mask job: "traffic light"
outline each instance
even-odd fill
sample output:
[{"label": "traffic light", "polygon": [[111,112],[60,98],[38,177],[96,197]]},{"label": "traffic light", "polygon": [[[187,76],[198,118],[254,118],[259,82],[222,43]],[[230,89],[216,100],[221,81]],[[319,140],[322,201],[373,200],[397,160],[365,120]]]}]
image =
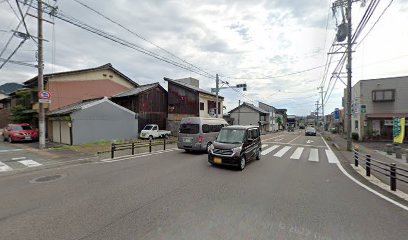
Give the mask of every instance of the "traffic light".
[{"label": "traffic light", "polygon": [[239,88],[243,88],[243,91],[246,91],[247,89],[247,85],[245,84],[237,84],[236,87]]}]

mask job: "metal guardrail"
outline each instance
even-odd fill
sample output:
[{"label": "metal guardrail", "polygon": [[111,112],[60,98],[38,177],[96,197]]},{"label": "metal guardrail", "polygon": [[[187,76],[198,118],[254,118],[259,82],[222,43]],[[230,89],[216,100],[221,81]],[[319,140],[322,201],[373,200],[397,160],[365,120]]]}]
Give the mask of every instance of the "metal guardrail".
[{"label": "metal guardrail", "polygon": [[152,152],[152,147],[154,146],[158,146],[162,145],[163,146],[163,150],[166,150],[166,145],[169,144],[176,143],[176,140],[170,140],[165,138],[161,140],[155,140],[141,141],[137,141],[133,142],[116,144],[117,143],[112,143],[111,148],[111,156],[112,160],[115,156],[115,151],[131,150],[131,154],[133,155],[135,154],[135,150],[136,148],[149,147],[149,152]]},{"label": "metal guardrail", "polygon": [[393,192],[397,190],[397,180],[408,184],[408,169],[400,168],[402,167],[397,167],[396,163],[389,164],[375,159],[370,156],[372,155],[364,155],[359,152],[358,149],[354,149],[354,163],[355,167],[358,167],[360,162],[365,168],[366,172],[366,176],[371,176],[371,171],[374,171],[390,178],[390,188]]}]

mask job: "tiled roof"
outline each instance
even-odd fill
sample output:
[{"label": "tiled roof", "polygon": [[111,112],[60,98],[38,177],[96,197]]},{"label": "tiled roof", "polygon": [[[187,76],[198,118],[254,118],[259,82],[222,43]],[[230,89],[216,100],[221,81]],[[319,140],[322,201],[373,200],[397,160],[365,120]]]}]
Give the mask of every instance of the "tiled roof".
[{"label": "tiled roof", "polygon": [[243,104],[231,110],[230,113],[243,106],[246,106],[253,109],[254,110],[261,113],[268,114],[269,114],[269,112],[264,110],[260,108],[255,106],[255,105],[248,103],[244,102]]},{"label": "tiled roof", "polygon": [[[168,78],[164,78],[164,80],[170,82],[174,84],[191,90],[202,93],[213,96],[216,96],[216,94],[210,92],[205,90],[189,84],[177,80],[173,80]],[[218,97],[222,99],[224,99],[225,98],[219,95]]]},{"label": "tiled roof", "polygon": [[150,89],[154,88],[161,85],[158,84],[160,83],[151,83],[153,84],[148,84],[140,86],[136,88],[131,89],[113,96],[111,97],[113,98],[117,98],[130,96],[134,96],[139,94]]},{"label": "tiled roof", "polygon": [[97,103],[105,100],[105,98],[98,98],[96,99],[84,100],[80,102],[75,103],[49,112],[48,111],[47,116],[68,115],[66,114],[68,114],[81,110],[91,105],[97,104]]}]

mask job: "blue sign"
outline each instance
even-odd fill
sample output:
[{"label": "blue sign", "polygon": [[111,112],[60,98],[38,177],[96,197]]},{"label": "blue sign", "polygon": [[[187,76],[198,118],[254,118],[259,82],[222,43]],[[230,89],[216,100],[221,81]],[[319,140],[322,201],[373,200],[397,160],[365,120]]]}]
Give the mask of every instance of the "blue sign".
[{"label": "blue sign", "polygon": [[335,121],[339,121],[339,110],[340,109],[336,108],[335,107],[334,116]]}]

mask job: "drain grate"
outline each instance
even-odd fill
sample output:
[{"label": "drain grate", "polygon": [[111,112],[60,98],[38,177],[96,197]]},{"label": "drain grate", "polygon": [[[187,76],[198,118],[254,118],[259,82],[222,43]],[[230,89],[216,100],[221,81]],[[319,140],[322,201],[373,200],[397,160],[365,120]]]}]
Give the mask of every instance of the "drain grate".
[{"label": "drain grate", "polygon": [[32,183],[39,183],[50,182],[55,181],[64,177],[65,176],[61,174],[57,174],[57,175],[44,176],[36,178],[30,181]]}]

